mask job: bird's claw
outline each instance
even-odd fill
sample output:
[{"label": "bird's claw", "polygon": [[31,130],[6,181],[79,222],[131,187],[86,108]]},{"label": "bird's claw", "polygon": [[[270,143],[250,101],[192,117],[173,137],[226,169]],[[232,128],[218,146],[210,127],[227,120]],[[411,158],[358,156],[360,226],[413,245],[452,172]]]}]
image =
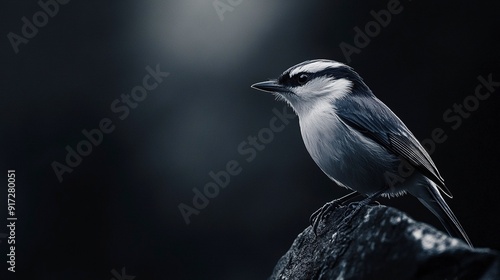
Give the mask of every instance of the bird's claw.
[{"label": "bird's claw", "polygon": [[310,217],[310,221],[315,237],[317,237],[317,229],[321,220],[323,220],[329,213],[333,207],[334,209],[340,206],[336,199],[327,203],[313,213]]}]

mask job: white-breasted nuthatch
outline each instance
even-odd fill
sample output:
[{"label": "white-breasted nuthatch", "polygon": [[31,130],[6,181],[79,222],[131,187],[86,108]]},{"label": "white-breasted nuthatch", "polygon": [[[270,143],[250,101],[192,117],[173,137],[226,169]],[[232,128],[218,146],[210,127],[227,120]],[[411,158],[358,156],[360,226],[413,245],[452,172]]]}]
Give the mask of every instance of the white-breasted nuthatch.
[{"label": "white-breasted nuthatch", "polygon": [[[446,186],[430,156],[405,125],[388,107],[377,98],[354,70],[347,65],[331,60],[320,59],[303,62],[288,69],[278,79],[253,84],[253,88],[272,93],[289,104],[298,116],[302,138],[310,155],[323,172],[337,184],[373,198],[379,195],[390,197],[409,193],[413,195],[439,219],[450,235],[461,236],[472,247],[470,240],[457,219],[441,195],[440,191],[451,198],[451,193]],[[411,167],[414,171],[402,180],[397,180],[401,164]]]}]

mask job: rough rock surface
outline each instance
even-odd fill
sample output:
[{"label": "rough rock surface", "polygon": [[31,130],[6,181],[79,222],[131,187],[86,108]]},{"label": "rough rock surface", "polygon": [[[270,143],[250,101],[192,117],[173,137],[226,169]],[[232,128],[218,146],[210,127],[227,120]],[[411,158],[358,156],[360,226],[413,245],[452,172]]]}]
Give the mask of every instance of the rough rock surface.
[{"label": "rough rock surface", "polygon": [[310,226],[297,237],[289,250],[278,262],[270,279],[500,279],[500,256],[498,252],[488,249],[473,249],[460,240],[451,237],[426,224],[414,221],[405,214],[395,209],[382,206],[363,206],[352,218],[345,218],[354,210],[353,206],[335,208],[319,225],[316,238]]}]

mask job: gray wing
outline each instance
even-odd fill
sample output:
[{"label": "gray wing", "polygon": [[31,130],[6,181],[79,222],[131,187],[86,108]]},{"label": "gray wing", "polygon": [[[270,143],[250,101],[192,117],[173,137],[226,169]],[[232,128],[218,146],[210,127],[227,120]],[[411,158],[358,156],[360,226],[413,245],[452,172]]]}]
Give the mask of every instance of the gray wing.
[{"label": "gray wing", "polygon": [[336,112],[340,119],[347,125],[378,143],[397,156],[405,160],[417,170],[437,184],[441,191],[451,198],[452,195],[449,189],[445,186],[444,181],[426,150],[422,146],[404,124],[388,107],[375,97],[373,99],[365,97],[354,97],[347,100],[337,100]]}]

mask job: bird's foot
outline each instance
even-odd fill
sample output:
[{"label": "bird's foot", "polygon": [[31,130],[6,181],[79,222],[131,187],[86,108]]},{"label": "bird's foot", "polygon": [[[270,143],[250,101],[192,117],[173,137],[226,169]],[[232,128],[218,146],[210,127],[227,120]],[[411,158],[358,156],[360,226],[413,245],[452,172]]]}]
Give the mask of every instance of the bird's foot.
[{"label": "bird's foot", "polygon": [[381,206],[381,203],[377,201],[373,201],[369,203],[368,204],[368,205],[375,206]]},{"label": "bird's foot", "polygon": [[317,229],[321,220],[323,220],[326,216],[330,214],[332,208],[335,209],[341,206],[341,203],[339,203],[339,200],[334,200],[327,203],[323,206],[314,212],[310,217],[310,221],[315,237],[317,237]]},{"label": "bird's foot", "polygon": [[382,190],[369,196],[362,200],[357,202],[353,202],[348,205],[348,208],[353,208],[353,210],[351,211],[345,211],[343,219],[341,223],[343,227],[349,224],[352,219],[364,206],[372,204],[378,206],[381,204],[378,202],[373,200],[382,194],[385,190]]},{"label": "bird's foot", "polygon": [[[340,198],[327,203],[322,207],[315,211],[310,217],[310,221],[315,238],[318,236],[317,231],[319,224],[332,210],[342,206],[345,203],[358,196],[360,193],[354,192]],[[381,195],[385,190],[382,190],[370,195],[364,199],[357,202],[353,202],[348,205],[348,208],[353,208],[353,210],[347,209],[344,213],[342,220],[339,224],[340,225],[338,231],[342,231],[342,230],[349,225],[352,219],[360,210],[362,208],[367,205],[372,204],[381,205],[376,201],[373,200]]]},{"label": "bird's foot", "polygon": [[310,217],[310,221],[315,237],[317,237],[317,229],[321,220],[322,220],[331,212],[332,208],[335,209],[341,206],[346,202],[347,202],[360,195],[358,192],[353,192],[340,198],[331,201],[327,203],[323,206],[314,212]]}]

